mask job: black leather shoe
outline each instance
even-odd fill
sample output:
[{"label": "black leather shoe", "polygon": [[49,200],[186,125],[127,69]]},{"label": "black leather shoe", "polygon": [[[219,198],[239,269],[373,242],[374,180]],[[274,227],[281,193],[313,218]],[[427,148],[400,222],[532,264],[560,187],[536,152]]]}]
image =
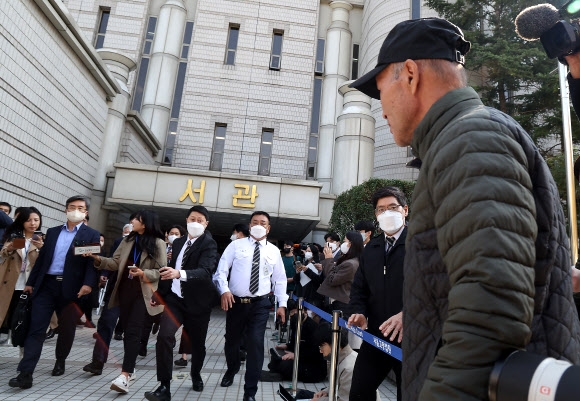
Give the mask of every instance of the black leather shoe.
[{"label": "black leather shoe", "polygon": [[246,361],[247,356],[247,352],[243,350],[240,350],[239,353],[240,357],[240,361],[242,362]]},{"label": "black leather shoe", "polygon": [[103,369],[104,363],[99,361],[92,361],[91,363],[83,367],[83,371],[91,373],[97,375],[101,375]]},{"label": "black leather shoe", "polygon": [[26,373],[22,372],[15,378],[13,378],[9,380],[9,386],[12,387],[24,389],[32,388],[33,378],[31,373]]},{"label": "black leather shoe", "polygon": [[56,331],[51,328],[50,328],[48,332],[46,334],[46,338],[47,340],[52,338],[54,337],[56,333],[54,332]]},{"label": "black leather shoe", "polygon": [[157,334],[157,333],[159,330],[159,323],[154,323],[152,327],[152,333],[153,335]]},{"label": "black leather shoe", "polygon": [[142,357],[146,357],[147,355],[147,351],[148,353],[146,346],[145,347],[141,346],[140,351],[139,349],[138,355]]},{"label": "black leather shoe", "polygon": [[121,334],[115,333],[113,338],[116,340],[120,341],[123,340],[123,335]]},{"label": "black leather shoe", "polygon": [[65,360],[56,360],[54,367],[51,374],[53,376],[60,376],[64,374],[65,372]]},{"label": "black leather shoe", "polygon": [[202,379],[200,375],[196,376],[198,377],[192,378],[192,387],[194,391],[199,392],[203,391],[204,387],[204,384]]},{"label": "black leather shoe", "polygon": [[152,401],[170,401],[171,399],[171,395],[170,391],[166,386],[162,385],[160,385],[155,391],[151,392],[145,392],[144,396],[147,400]]},{"label": "black leather shoe", "polygon": [[255,397],[251,395],[245,394],[244,393],[243,400],[244,401],[256,401]]},{"label": "black leather shoe", "polygon": [[174,361],[175,368],[176,367],[186,367],[188,363],[188,360],[186,359],[180,358]]},{"label": "black leather shoe", "polygon": [[223,377],[220,385],[222,386],[220,387],[228,387],[232,385],[236,373],[231,373],[233,372],[226,371],[226,372]]}]

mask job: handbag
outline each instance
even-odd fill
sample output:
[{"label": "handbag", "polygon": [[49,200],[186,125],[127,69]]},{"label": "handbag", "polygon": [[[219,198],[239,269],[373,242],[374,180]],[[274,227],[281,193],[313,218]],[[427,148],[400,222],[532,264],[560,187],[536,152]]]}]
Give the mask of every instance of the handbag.
[{"label": "handbag", "polygon": [[31,315],[31,302],[30,295],[24,292],[20,297],[13,314],[11,324],[11,337],[13,346],[23,346],[29,330]]}]

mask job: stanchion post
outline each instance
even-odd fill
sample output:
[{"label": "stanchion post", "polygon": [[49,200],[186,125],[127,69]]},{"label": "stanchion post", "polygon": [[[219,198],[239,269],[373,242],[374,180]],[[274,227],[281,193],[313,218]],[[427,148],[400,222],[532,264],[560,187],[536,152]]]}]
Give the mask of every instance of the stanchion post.
[{"label": "stanchion post", "polygon": [[336,401],[338,393],[338,380],[337,376],[338,370],[338,360],[340,348],[340,343],[341,329],[339,324],[339,320],[342,316],[342,311],[334,310],[332,313],[332,334],[331,357],[330,363],[329,384],[329,401]]},{"label": "stanchion post", "polygon": [[293,397],[296,397],[297,391],[298,372],[299,356],[300,352],[301,330],[303,318],[303,302],[304,300],[301,296],[298,300],[297,325],[296,330],[296,335],[294,357],[293,373],[292,386],[292,393]]}]

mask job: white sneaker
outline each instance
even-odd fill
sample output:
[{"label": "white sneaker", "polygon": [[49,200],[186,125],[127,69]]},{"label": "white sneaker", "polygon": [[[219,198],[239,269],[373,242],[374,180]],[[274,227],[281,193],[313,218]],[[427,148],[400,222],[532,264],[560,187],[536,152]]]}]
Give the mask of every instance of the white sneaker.
[{"label": "white sneaker", "polygon": [[121,374],[113,381],[110,387],[111,390],[114,390],[120,393],[128,393],[129,389],[128,381],[126,376],[122,374]]},{"label": "white sneaker", "polygon": [[137,370],[135,368],[132,374],[131,372],[129,375],[129,379],[128,381],[130,382],[135,380],[137,376],[136,375]]}]

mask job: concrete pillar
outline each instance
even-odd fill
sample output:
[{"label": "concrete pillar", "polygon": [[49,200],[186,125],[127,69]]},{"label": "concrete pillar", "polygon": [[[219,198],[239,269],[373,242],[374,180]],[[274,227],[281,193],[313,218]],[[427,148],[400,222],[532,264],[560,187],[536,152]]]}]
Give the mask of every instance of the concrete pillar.
[{"label": "concrete pillar", "polygon": [[354,81],[347,81],[338,89],[344,98],[344,108],[337,120],[336,137],[334,145],[334,163],[332,185],[332,191],[337,195],[367,180],[372,176],[374,164],[375,120],[371,111],[371,98],[359,91],[347,86]]},{"label": "concrete pillar", "polygon": [[113,164],[117,162],[120,144],[122,139],[125,123],[130,104],[130,95],[128,91],[127,84],[130,72],[136,68],[136,62],[115,50],[102,48],[97,51],[117,81],[121,89],[121,93],[114,97],[109,107],[97,169],[95,173],[92,195],[92,204],[89,212],[90,218],[89,225],[104,233],[108,213],[100,207],[104,204],[107,183],[107,173],[113,171]]},{"label": "concrete pillar", "polygon": [[[178,69],[187,15],[187,10],[182,0],[167,0],[160,10],[146,83],[145,83],[141,113],[142,117],[161,144],[165,144]],[[162,151],[158,155],[158,161],[162,161]]]},{"label": "concrete pillar", "polygon": [[332,177],[333,157],[334,139],[336,124],[336,120],[342,109],[342,98],[337,89],[350,78],[352,44],[352,34],[349,28],[349,14],[353,7],[348,1],[337,0],[330,3],[332,10],[332,22],[326,34],[324,70],[324,75],[321,98],[320,123],[317,170],[317,180],[323,185],[322,192],[327,193],[336,193],[331,187]]}]

